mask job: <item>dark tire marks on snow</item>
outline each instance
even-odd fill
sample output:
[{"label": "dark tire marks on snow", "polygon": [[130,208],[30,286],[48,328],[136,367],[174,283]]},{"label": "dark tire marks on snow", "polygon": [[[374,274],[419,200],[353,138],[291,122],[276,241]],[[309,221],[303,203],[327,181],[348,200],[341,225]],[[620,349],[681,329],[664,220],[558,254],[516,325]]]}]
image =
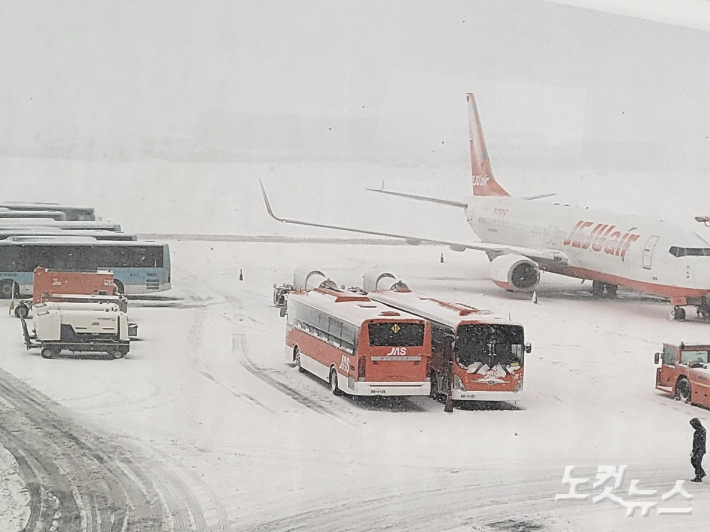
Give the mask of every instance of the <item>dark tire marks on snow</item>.
[{"label": "dark tire marks on snow", "polygon": [[[0,395],[4,400],[0,405],[3,420],[0,424],[0,441],[15,458],[29,494],[29,518],[22,532],[89,532],[131,532],[165,530],[207,532],[213,529],[206,521],[201,506],[191,491],[172,473],[158,462],[142,456],[121,438],[99,436],[71,420],[70,412],[40,394],[6,372],[0,370]],[[225,520],[221,516],[218,530],[225,530]]]},{"label": "dark tire marks on snow", "polygon": [[[180,286],[191,299],[197,300],[198,296],[206,291],[212,292],[217,297],[209,298],[209,301],[224,300],[232,306],[233,319],[232,349],[239,362],[246,370],[266,384],[282,393],[307,408],[321,414],[331,416],[337,419],[343,419],[340,415],[313,399],[299,392],[273,376],[273,371],[258,365],[251,359],[245,334],[238,329],[239,318],[254,321],[252,317],[245,314],[241,301],[233,297],[206,286],[190,273],[181,270],[185,283]],[[216,377],[201,363],[203,375],[223,387],[232,394],[245,397],[259,406],[271,411],[254,397],[235,392]],[[191,345],[197,345],[198,336],[196,334],[190,338]]]}]

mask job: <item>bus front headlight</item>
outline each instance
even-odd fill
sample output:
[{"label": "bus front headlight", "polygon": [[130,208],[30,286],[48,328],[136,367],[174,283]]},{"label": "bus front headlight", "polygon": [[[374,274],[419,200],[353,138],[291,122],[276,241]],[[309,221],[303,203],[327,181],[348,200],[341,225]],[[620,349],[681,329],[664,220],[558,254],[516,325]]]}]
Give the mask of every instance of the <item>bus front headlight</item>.
[{"label": "bus front headlight", "polygon": [[460,390],[465,391],[465,388],[461,379],[458,375],[454,375],[453,382],[453,388],[456,389]]},{"label": "bus front headlight", "polygon": [[517,383],[514,389],[514,393],[517,393],[522,391],[523,389],[523,378],[521,377],[519,381]]}]

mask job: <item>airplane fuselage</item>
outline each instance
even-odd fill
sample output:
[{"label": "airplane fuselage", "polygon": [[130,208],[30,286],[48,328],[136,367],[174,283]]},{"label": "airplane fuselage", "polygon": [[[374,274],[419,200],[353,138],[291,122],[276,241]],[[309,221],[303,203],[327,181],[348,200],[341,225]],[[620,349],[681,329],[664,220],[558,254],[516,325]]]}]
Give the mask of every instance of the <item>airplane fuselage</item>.
[{"label": "airplane fuselage", "polygon": [[710,255],[710,245],[696,234],[669,223],[642,216],[634,216],[509,197],[474,196],[467,198],[466,216],[470,226],[483,242],[530,248],[559,250],[569,258],[569,264],[562,266],[540,264],[541,269],[569,276],[623,286],[649,293],[671,298],[674,304],[685,304],[684,298],[697,298],[705,296],[710,292]]}]

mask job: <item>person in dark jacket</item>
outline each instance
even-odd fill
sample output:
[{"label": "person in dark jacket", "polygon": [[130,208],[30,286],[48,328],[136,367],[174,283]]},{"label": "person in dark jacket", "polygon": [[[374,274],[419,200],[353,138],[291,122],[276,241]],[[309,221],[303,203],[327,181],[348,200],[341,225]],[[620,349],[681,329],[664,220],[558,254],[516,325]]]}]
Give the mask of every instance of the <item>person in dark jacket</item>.
[{"label": "person in dark jacket", "polygon": [[693,445],[691,455],[691,464],[695,470],[695,478],[691,480],[694,482],[701,482],[702,478],[706,476],[706,474],[702,467],[702,460],[706,450],[706,431],[697,417],[690,420],[690,424],[695,430],[693,438]]}]

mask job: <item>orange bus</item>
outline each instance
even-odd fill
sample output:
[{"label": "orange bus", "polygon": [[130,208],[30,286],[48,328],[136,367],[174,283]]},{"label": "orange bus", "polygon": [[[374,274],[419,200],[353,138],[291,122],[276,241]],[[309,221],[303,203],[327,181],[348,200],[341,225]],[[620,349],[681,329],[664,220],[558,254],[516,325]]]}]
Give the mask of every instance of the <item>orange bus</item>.
[{"label": "orange bus", "polygon": [[303,372],[307,371],[329,383],[332,393],[336,395],[345,394],[361,396],[425,396],[430,393],[429,368],[431,349],[431,332],[428,323],[419,317],[392,309],[376,302],[363,295],[331,288],[317,288],[312,290],[291,292],[287,299],[286,358]]},{"label": "orange bus", "polygon": [[655,354],[655,364],[661,363],[656,373],[656,388],[675,397],[677,400],[710,408],[710,344],[703,344],[685,345],[682,341],[679,345],[663,344],[663,351]]},{"label": "orange bus", "polygon": [[402,284],[392,290],[372,291],[367,296],[390,307],[423,317],[430,322],[432,333],[432,356],[430,376],[431,384],[431,397],[437,400],[451,392],[452,400],[499,401],[516,401],[522,398],[524,370],[524,354],[531,352],[531,345],[524,342],[524,329],[521,324],[461,303],[452,303],[418,295],[412,292]]}]

